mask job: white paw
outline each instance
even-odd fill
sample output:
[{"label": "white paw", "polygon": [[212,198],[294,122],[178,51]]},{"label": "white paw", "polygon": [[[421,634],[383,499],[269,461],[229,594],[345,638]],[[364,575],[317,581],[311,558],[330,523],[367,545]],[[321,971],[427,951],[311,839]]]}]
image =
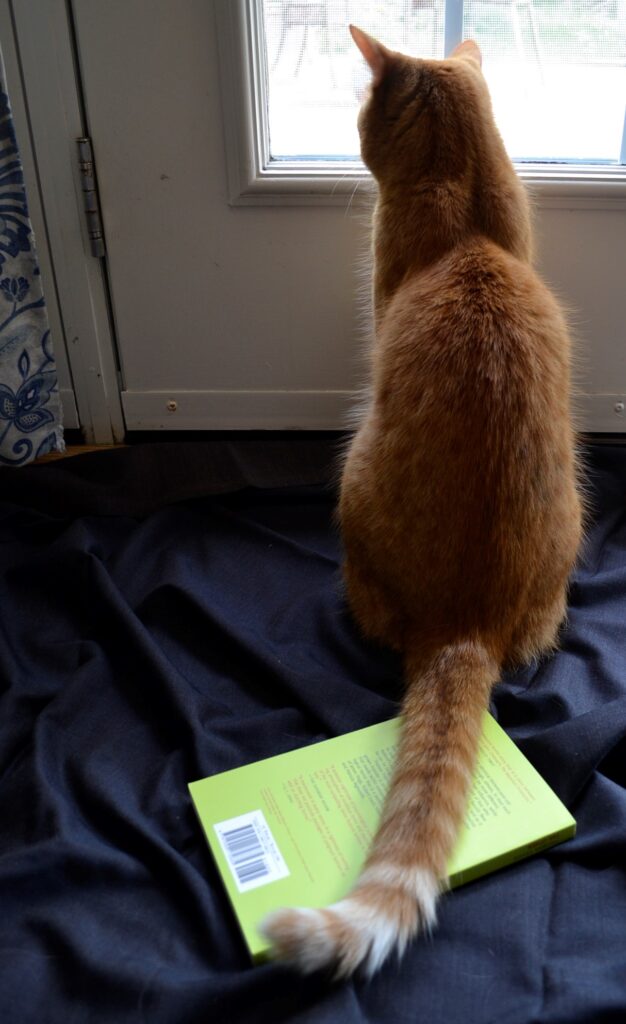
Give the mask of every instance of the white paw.
[{"label": "white paw", "polygon": [[287,908],[271,913],[261,924],[260,931],[271,943],[276,957],[289,963],[304,973],[330,969],[336,977],[347,977],[361,967],[367,975],[372,975],[393,951],[401,955],[408,941],[419,930],[430,930],[435,921],[435,903],[439,887],[436,879],[429,873],[412,869],[405,871],[382,865],[367,871],[351,894],[345,899],[324,909]]}]

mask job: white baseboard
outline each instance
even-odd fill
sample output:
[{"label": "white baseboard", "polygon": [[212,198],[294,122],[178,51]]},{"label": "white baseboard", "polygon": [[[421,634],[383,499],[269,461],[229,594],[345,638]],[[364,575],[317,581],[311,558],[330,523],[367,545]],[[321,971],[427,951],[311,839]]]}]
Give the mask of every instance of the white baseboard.
[{"label": "white baseboard", "polygon": [[586,433],[626,433],[626,393],[617,394],[611,393],[599,393],[595,394],[584,394],[577,397],[574,404],[576,417],[576,424],[579,430]]},{"label": "white baseboard", "polygon": [[[241,391],[237,390],[195,391],[173,389],[168,391],[122,391],[122,401],[127,430],[342,430],[351,428],[350,412],[359,405],[359,393],[346,390],[320,391],[311,390],[293,391]],[[589,433],[626,433],[626,393],[581,394],[575,401],[577,429]]]},{"label": "white baseboard", "polygon": [[348,414],[357,397],[352,391],[227,391],[182,391],[174,389],[169,391],[123,391],[121,395],[127,430],[340,430],[348,427]]}]

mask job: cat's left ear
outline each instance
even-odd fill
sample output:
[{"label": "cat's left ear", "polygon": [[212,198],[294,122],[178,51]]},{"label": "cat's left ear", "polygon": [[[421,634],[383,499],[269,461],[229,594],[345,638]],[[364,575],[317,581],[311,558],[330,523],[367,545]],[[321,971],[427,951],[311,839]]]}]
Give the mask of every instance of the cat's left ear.
[{"label": "cat's left ear", "polygon": [[388,50],[374,38],[358,28],[351,24],[349,27],[353,39],[365,59],[369,65],[373,75],[372,82],[372,86],[377,86],[381,82],[385,75],[390,59],[390,54]]},{"label": "cat's left ear", "polygon": [[479,66],[482,66],[482,57],[480,49],[477,43],[472,40],[466,40],[458,45],[449,56],[475,61]]}]

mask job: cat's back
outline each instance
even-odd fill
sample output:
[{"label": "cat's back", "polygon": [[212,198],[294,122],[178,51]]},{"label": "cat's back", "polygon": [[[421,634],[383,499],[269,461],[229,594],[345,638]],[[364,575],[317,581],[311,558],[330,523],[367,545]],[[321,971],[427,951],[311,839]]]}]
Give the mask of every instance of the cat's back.
[{"label": "cat's back", "polygon": [[395,421],[423,413],[457,414],[459,428],[466,431],[475,417],[482,426],[487,416],[492,427],[514,415],[508,429],[515,429],[525,417],[548,428],[552,419],[569,416],[569,374],[570,344],[568,332],[560,306],[529,264],[521,261],[485,237],[473,236],[430,267],[406,274],[391,300],[381,321],[374,358],[375,397],[379,413],[388,411]]},{"label": "cat's back", "polygon": [[381,319],[374,356],[373,394],[369,412],[353,444],[344,468],[341,509],[344,537],[353,562],[367,556],[369,571],[400,588],[419,619],[449,622],[458,614],[457,597],[462,594],[468,623],[492,619],[494,593],[507,609],[530,580],[543,575],[563,537],[568,557],[580,530],[569,391],[569,336],[558,304],[530,267],[480,235],[458,247],[427,269],[406,275]]}]

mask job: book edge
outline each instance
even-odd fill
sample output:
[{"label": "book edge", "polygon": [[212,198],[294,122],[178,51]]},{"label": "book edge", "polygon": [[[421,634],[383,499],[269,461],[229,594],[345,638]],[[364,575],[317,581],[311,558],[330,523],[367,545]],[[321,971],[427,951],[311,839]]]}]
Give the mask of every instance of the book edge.
[{"label": "book edge", "polygon": [[193,795],[193,782],[187,784],[196,818],[199,823],[211,856],[214,865],[216,869],[221,887],[226,896],[231,908],[239,933],[252,960],[253,964],[260,962],[258,958],[267,959],[267,950],[265,949],[255,952],[250,944],[236,905],[219,862],[209,833],[205,825]]},{"label": "book edge", "polygon": [[533,857],[554,847],[576,836],[576,822],[570,814],[571,820],[557,829],[528,842],[519,845],[463,870],[457,871],[446,880],[445,888],[451,890],[470,883],[488,874],[493,874],[507,867]]}]

